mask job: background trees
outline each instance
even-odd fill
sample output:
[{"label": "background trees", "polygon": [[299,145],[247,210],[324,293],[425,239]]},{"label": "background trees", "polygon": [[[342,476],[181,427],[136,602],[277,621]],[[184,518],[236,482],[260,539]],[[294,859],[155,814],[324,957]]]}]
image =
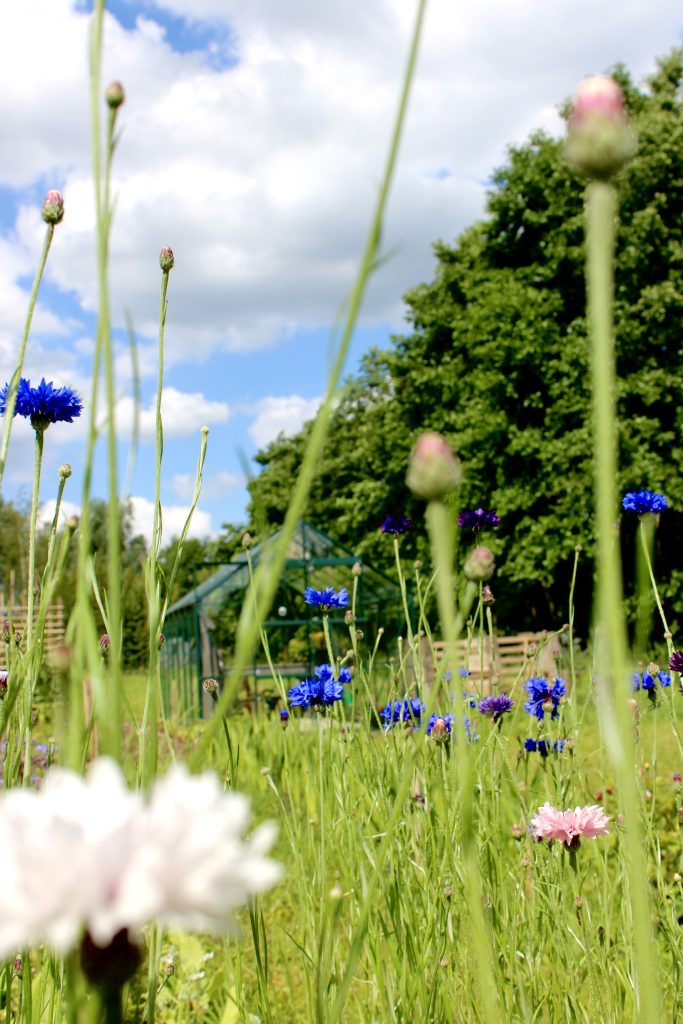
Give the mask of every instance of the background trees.
[{"label": "background trees", "polygon": [[[426,428],[445,432],[464,462],[466,478],[458,506],[495,506],[502,523],[492,543],[497,556],[496,609],[500,625],[509,628],[556,625],[565,619],[575,544],[584,549],[577,596],[584,629],[589,622],[593,547],[590,419],[583,272],[583,186],[563,160],[562,143],[538,131],[522,146],[510,149],[506,164],[494,174],[485,219],[471,227],[453,244],[437,242],[435,278],[406,295],[409,332],[393,339],[390,351],[371,351],[341,395],[307,513],[309,520],[381,565],[391,562],[391,550],[377,530],[384,515],[401,511],[418,521],[423,512],[404,487],[406,460],[415,437]],[[679,49],[663,60],[645,89],[637,88],[623,69],[617,69],[640,140],[638,155],[619,177],[620,213],[616,275],[616,334],[618,350],[621,490],[647,487],[665,492],[673,509],[663,516],[657,536],[659,575],[674,618],[683,615],[683,536],[681,462],[683,358],[683,54]],[[308,436],[307,426],[295,438],[280,438],[257,456],[263,472],[250,483],[252,518],[280,524]],[[635,524],[622,515],[625,567],[630,581]],[[405,537],[406,556],[424,555],[421,530]]]}]

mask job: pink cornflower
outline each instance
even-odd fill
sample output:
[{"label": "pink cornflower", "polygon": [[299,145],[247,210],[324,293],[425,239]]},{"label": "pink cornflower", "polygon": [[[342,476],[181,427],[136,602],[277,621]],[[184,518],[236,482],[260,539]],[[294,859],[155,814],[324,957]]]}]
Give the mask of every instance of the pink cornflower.
[{"label": "pink cornflower", "polygon": [[577,848],[582,837],[591,838],[608,834],[608,819],[601,808],[596,805],[575,808],[575,810],[560,811],[546,802],[532,819],[531,824],[535,836],[539,839],[558,840],[564,842],[568,848]]}]

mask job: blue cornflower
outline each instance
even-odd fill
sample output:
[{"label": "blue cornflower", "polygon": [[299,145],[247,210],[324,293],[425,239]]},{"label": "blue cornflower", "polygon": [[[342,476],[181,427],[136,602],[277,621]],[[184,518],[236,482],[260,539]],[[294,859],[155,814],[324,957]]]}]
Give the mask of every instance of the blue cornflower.
[{"label": "blue cornflower", "polygon": [[283,726],[287,726],[289,721],[289,712],[287,708],[282,708],[279,713],[280,721]]},{"label": "blue cornflower", "polygon": [[640,515],[648,513],[660,513],[668,508],[667,500],[664,495],[647,490],[642,490],[627,493],[622,500],[622,506],[624,510],[634,512]]},{"label": "blue cornflower", "polygon": [[[52,382],[47,383],[44,377],[38,387],[31,387],[30,380],[20,377],[16,398],[15,414],[30,419],[33,430],[45,430],[49,425],[60,421],[71,422],[81,414],[82,402],[78,394],[68,387],[55,388]],[[5,384],[0,393],[0,415],[5,413],[9,384]]]},{"label": "blue cornflower", "polygon": [[288,699],[291,706],[305,708],[313,707],[317,709],[331,705],[336,701],[341,700],[343,696],[342,684],[332,678],[324,679],[315,678],[311,680],[305,680],[295,686],[290,688],[288,692]]},{"label": "blue cornflower", "polygon": [[385,725],[386,731],[390,730],[393,724],[404,723],[418,725],[425,710],[425,705],[417,698],[406,698],[403,700],[391,701],[382,708],[381,717]]},{"label": "blue cornflower", "polygon": [[463,699],[472,709],[477,707],[478,698],[477,694],[471,692],[463,691]]},{"label": "blue cornflower", "polygon": [[641,673],[633,673],[633,689],[637,690],[641,689],[647,692],[654,693],[657,681],[664,688],[671,686],[671,675],[657,666],[652,664],[645,670]]},{"label": "blue cornflower", "polygon": [[499,721],[503,714],[511,711],[514,706],[514,702],[505,694],[501,694],[486,697],[479,701],[478,709],[481,714],[492,716],[494,722]]},{"label": "blue cornflower", "polygon": [[457,520],[458,524],[461,528],[470,529],[474,532],[478,532],[486,528],[494,529],[498,527],[500,520],[494,509],[488,510],[481,508],[474,509],[464,509],[458,515]]},{"label": "blue cornflower", "polygon": [[333,587],[327,587],[323,590],[317,590],[309,586],[304,590],[304,600],[306,604],[312,605],[318,607],[324,612],[334,609],[346,608],[349,600],[347,590],[343,586],[336,594]]},{"label": "blue cornflower", "polygon": [[337,677],[335,677],[335,672],[330,664],[326,663],[319,666],[315,669],[315,676],[323,683],[335,680],[343,684],[351,683],[352,679],[352,674],[347,668],[341,668]]},{"label": "blue cornflower", "polygon": [[546,757],[551,751],[558,752],[563,752],[566,740],[555,740],[552,744],[552,748],[549,741],[543,739],[539,740],[529,738],[524,741],[524,747],[527,752],[537,752]]},{"label": "blue cornflower", "polygon": [[533,677],[527,681],[524,688],[530,696],[524,705],[524,710],[543,721],[546,712],[550,713],[551,718],[559,718],[559,705],[566,692],[566,682],[558,677],[551,686],[549,680],[544,677]]},{"label": "blue cornflower", "polygon": [[403,534],[409,530],[412,524],[410,518],[399,516],[388,516],[382,521],[380,528],[383,533],[397,536]]}]

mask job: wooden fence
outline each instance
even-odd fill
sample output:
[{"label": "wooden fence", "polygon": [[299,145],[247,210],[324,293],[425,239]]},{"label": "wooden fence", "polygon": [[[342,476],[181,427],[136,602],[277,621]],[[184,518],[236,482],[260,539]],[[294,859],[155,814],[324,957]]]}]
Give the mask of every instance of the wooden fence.
[{"label": "wooden fence", "polygon": [[[557,674],[557,663],[560,653],[559,637],[555,634],[527,632],[509,636],[475,636],[457,641],[453,661],[454,673],[463,667],[470,670],[474,682],[480,685],[484,693],[490,692],[492,679],[496,677],[502,687],[509,687],[523,670],[528,678],[533,675],[544,675],[551,676]],[[425,637],[422,641],[421,654],[423,677],[428,683],[435,679],[438,666],[445,656],[447,645],[445,641],[435,641]]]},{"label": "wooden fence", "polygon": [[[64,643],[65,629],[63,602],[58,601],[48,609],[45,624],[43,646],[43,652],[46,653]],[[28,609],[26,605],[6,605],[0,599],[0,629],[5,622],[10,623],[14,631],[18,631],[25,635]],[[0,669],[7,670],[7,653],[5,643],[0,643]],[[34,613],[34,623],[37,617],[37,607]]]}]

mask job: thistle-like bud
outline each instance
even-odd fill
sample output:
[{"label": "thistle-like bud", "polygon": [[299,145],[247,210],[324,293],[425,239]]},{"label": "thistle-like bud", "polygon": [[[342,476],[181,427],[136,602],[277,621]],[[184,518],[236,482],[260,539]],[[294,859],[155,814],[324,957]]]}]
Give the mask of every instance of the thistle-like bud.
[{"label": "thistle-like bud", "polygon": [[482,589],[482,601],[484,605],[491,605],[495,602],[495,598],[491,589],[487,583]]},{"label": "thistle-like bud", "polygon": [[629,124],[621,89],[613,79],[605,75],[598,75],[585,78],[576,92],[569,116],[566,152],[569,161],[579,173],[588,178],[607,180],[619,170],[635,153],[637,146],[635,134]]},{"label": "thistle-like bud", "polygon": [[437,718],[432,727],[431,734],[432,737],[436,742],[443,743],[448,740],[450,735],[447,722],[442,718]]},{"label": "thistle-like bud", "polygon": [[163,272],[166,273],[170,272],[174,265],[174,255],[172,249],[168,246],[163,246],[160,252],[159,259],[159,264]]},{"label": "thistle-like bud", "polygon": [[104,97],[106,102],[110,109],[114,110],[121,106],[125,99],[125,94],[123,86],[119,81],[115,80],[108,85],[105,91]]},{"label": "thistle-like bud", "polygon": [[203,683],[203,690],[215,700],[216,700],[218,695],[218,681],[214,678],[206,678]]},{"label": "thistle-like bud", "polygon": [[162,631],[159,635],[157,645],[158,649],[160,649],[165,645],[166,641],[165,635]]},{"label": "thistle-like bud", "polygon": [[490,579],[495,569],[494,557],[490,549],[484,546],[479,546],[473,550],[465,562],[464,571],[466,577],[472,581],[484,581]]},{"label": "thistle-like bud", "polygon": [[65,480],[69,478],[72,474],[72,467],[70,463],[65,463],[59,466],[58,474],[60,478]]},{"label": "thistle-like bud", "polygon": [[4,698],[7,692],[8,686],[8,672],[3,670],[4,671],[0,671],[0,699]]},{"label": "thistle-like bud", "polygon": [[58,190],[49,190],[44,199],[42,207],[42,215],[43,219],[47,224],[56,225],[62,221],[64,213],[64,203],[62,195]]},{"label": "thistle-like bud", "polygon": [[98,647],[99,651],[102,655],[106,655],[110,649],[110,638],[108,634],[104,633],[99,637]]},{"label": "thistle-like bud", "polygon": [[345,613],[344,617],[344,621],[346,625],[353,625],[355,621],[355,617],[352,610],[348,609]]},{"label": "thistle-like bud", "polygon": [[442,435],[433,432],[422,435],[415,445],[410,456],[406,482],[413,494],[428,501],[442,499],[457,488],[462,478],[462,468],[460,462],[453,453],[448,443]]},{"label": "thistle-like bud", "polygon": [[353,577],[359,577],[362,573],[362,564],[359,562],[355,562],[352,566],[351,572]]},{"label": "thistle-like bud", "polygon": [[250,549],[253,543],[253,539],[251,535],[247,532],[245,532],[242,538],[242,546],[245,550]]}]

